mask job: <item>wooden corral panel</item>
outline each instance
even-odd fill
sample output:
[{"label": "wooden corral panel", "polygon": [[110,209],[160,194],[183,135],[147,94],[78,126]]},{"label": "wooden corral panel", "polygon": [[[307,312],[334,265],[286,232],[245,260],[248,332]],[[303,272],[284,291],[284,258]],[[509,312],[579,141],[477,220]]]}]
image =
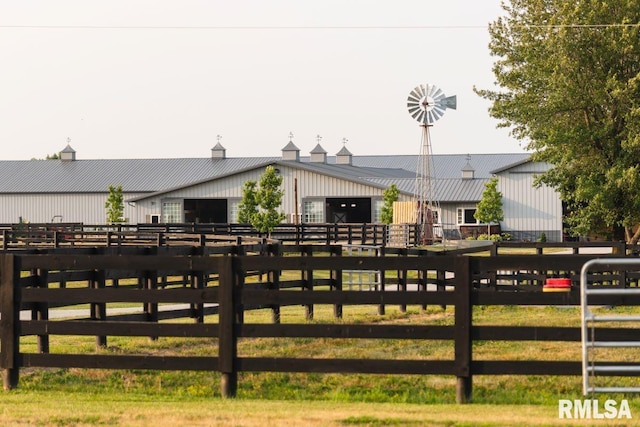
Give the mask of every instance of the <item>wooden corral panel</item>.
[{"label": "wooden corral panel", "polygon": [[387,243],[388,246],[401,247],[405,247],[409,245],[411,240],[411,225],[416,223],[416,216],[415,201],[397,201],[393,203],[393,221],[388,230]]},{"label": "wooden corral panel", "polygon": [[393,203],[393,224],[403,224],[407,223],[414,224],[416,223],[416,215],[415,202],[411,201],[397,201]]}]

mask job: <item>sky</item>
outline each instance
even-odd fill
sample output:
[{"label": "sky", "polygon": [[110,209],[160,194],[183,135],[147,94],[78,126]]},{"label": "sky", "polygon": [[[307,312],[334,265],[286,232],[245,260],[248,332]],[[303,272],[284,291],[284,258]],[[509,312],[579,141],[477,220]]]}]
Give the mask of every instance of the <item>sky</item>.
[{"label": "sky", "polygon": [[304,157],[319,143],[332,156],[344,146],[355,155],[419,154],[422,129],[407,111],[407,95],[419,84],[434,84],[448,96],[457,95],[457,110],[449,110],[430,130],[433,154],[511,153],[524,152],[523,143],[510,137],[508,129],[497,128],[498,121],[489,116],[490,103],[473,93],[473,87],[494,89],[493,61],[488,49],[488,24],[504,13],[498,0],[164,0],[0,0],[0,137],[3,160],[27,160],[57,153],[69,143],[80,159],[208,157],[218,141],[226,148],[227,157],[278,156],[291,138]]}]

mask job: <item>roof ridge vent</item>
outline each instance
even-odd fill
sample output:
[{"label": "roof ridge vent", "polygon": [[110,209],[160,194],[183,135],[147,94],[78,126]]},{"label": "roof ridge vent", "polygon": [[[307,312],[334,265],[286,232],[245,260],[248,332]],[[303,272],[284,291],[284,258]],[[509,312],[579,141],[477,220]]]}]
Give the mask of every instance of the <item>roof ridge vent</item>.
[{"label": "roof ridge vent", "polygon": [[70,145],[70,138],[67,138],[67,144],[65,148],[60,152],[60,160],[63,161],[75,161],[76,159],[76,152]]},{"label": "roof ridge vent", "polygon": [[336,164],[341,164],[352,165],[352,153],[346,148],[346,144],[348,141],[347,137],[342,139],[343,146],[341,150],[337,153],[336,154]]},{"label": "roof ridge vent", "polygon": [[220,142],[222,138],[221,135],[217,135],[217,143],[211,150],[211,158],[215,160],[221,159],[225,159],[226,157],[226,150],[224,146],[222,146]]},{"label": "roof ridge vent", "polygon": [[475,169],[470,165],[471,156],[468,154],[466,159],[467,161],[465,165],[462,169],[462,179],[474,179],[475,177]]},{"label": "roof ridge vent", "polygon": [[319,134],[317,137],[318,144],[310,151],[310,162],[315,163],[327,163],[327,154],[326,150],[324,150],[320,144],[322,138]]},{"label": "roof ridge vent", "polygon": [[300,158],[299,154],[300,150],[292,141],[293,137],[293,133],[290,131],[289,137],[289,141],[287,145],[282,148],[282,160],[300,161]]}]

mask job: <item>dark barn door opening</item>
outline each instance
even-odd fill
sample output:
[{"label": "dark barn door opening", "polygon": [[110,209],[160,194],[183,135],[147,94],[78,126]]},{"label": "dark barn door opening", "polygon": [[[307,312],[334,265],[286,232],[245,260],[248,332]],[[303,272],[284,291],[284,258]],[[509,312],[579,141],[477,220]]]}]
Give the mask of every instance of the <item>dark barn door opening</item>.
[{"label": "dark barn door opening", "polygon": [[184,199],[184,206],[185,222],[190,223],[227,223],[227,199]]},{"label": "dark barn door opening", "polygon": [[330,223],[367,223],[371,222],[371,198],[326,198],[326,214],[327,216],[326,221]]}]

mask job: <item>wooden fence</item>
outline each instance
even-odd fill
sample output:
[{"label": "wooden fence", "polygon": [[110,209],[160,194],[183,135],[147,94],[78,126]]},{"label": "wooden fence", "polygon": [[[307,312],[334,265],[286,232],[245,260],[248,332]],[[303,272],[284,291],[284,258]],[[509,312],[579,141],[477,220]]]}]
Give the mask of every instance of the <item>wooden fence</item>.
[{"label": "wooden fence", "polygon": [[[218,371],[221,375],[221,389],[224,396],[236,396],[239,371],[451,375],[457,377],[457,402],[470,401],[473,375],[581,375],[581,361],[543,360],[474,360],[472,348],[475,341],[580,341],[580,327],[478,326],[472,323],[473,307],[480,305],[579,305],[579,292],[575,288],[582,265],[594,256],[586,255],[473,257],[449,255],[346,257],[339,248],[298,247],[299,254],[284,256],[279,246],[272,246],[269,254],[243,255],[228,251],[224,253],[177,254],[168,249],[142,252],[143,248],[102,249],[103,253],[77,253],[73,250],[46,254],[0,253],[0,365],[4,373],[4,389],[18,386],[20,367],[36,367]],[[249,356],[238,353],[238,340],[261,337],[446,340],[454,344],[453,358],[442,360],[368,359]],[[343,305],[390,305],[426,307],[428,305],[454,306],[454,325],[425,325],[351,324],[344,321],[333,324],[299,323],[280,323],[280,306],[299,306],[311,320],[314,305],[332,305],[335,317],[341,317]],[[97,346],[105,346],[108,336],[185,337],[213,337],[211,356],[121,355],[84,353],[66,354],[50,352],[50,335],[95,336]],[[379,270],[384,278],[380,288],[364,291],[342,289],[342,270]],[[90,317],[85,319],[59,320],[50,318],[52,308],[74,304],[90,304]],[[560,274],[572,278],[574,289],[566,293],[542,293],[544,277]],[[637,280],[640,275],[611,268],[597,279],[615,286],[625,286]],[[273,313],[273,324],[252,324],[244,322],[244,311],[258,307],[268,307]],[[107,316],[107,303],[134,303],[143,307],[142,313],[124,316]],[[598,340],[622,341],[635,339],[632,332],[612,328],[599,332]],[[599,297],[595,304],[640,305],[638,296]],[[21,336],[38,336],[38,351],[29,353],[21,350]],[[159,312],[158,305],[163,303],[187,304],[189,309],[171,314]],[[251,274],[265,275],[266,282],[246,283]],[[165,321],[177,317],[193,317],[194,323]],[[31,310],[31,320],[20,320],[20,310]],[[217,316],[205,316],[205,307],[214,307]],[[162,281],[163,276],[183,278],[175,282]],[[321,256],[313,256],[318,250],[329,251]]]},{"label": "wooden fence", "polygon": [[[175,246],[201,241],[205,244],[220,243],[228,243],[238,237],[245,239],[260,239],[265,237],[248,224],[201,224],[200,223],[87,225],[78,223],[69,223],[41,224],[29,223],[27,224],[0,224],[0,249],[21,249],[25,247],[51,247],[84,246],[153,245],[158,246],[171,245]],[[328,245],[340,243],[385,246],[387,242],[387,225],[367,223],[349,224],[278,224],[269,237],[283,243],[298,244],[314,242]],[[416,238],[415,227],[410,227],[406,237],[408,244],[415,244]]]}]

